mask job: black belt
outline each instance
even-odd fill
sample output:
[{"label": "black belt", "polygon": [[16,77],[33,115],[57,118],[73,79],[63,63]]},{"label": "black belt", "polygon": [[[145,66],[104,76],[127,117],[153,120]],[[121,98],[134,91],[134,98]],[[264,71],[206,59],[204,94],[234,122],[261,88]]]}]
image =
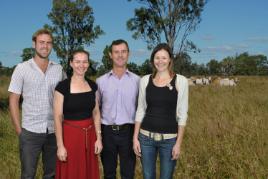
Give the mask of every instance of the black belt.
[{"label": "black belt", "polygon": [[103,127],[106,127],[112,129],[114,131],[119,131],[125,129],[127,129],[134,126],[134,124],[129,124],[115,125],[106,125],[102,124]]}]

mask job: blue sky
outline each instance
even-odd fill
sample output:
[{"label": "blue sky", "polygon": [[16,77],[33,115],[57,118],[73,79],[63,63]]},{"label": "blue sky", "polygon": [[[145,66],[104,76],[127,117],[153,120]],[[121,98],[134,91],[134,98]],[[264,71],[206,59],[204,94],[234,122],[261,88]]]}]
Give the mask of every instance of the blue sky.
[{"label": "blue sky", "polygon": [[[231,56],[244,52],[248,52],[251,54],[262,54],[268,56],[268,13],[267,9],[268,5],[268,0],[209,0],[202,14],[202,20],[197,29],[189,38],[202,50],[197,54],[190,54],[193,62],[202,63],[207,63],[210,59],[222,60],[224,57]],[[47,16],[52,7],[52,0],[2,0],[0,3],[0,60],[4,66],[12,66],[20,62],[23,48],[32,46],[31,37],[34,32],[45,24],[50,22]],[[147,50],[145,41],[139,40],[135,40],[131,37],[132,33],[126,30],[126,21],[130,18],[134,16],[134,8],[139,6],[139,4],[125,0],[89,0],[89,5],[93,8],[95,20],[95,24],[100,25],[106,34],[101,36],[91,46],[86,48],[91,54],[92,59],[98,61],[102,58],[102,52],[105,46],[110,44],[112,40],[122,38],[128,41],[131,51],[130,61],[140,64],[150,56],[150,51]],[[58,60],[54,52],[50,58],[58,62]]]}]

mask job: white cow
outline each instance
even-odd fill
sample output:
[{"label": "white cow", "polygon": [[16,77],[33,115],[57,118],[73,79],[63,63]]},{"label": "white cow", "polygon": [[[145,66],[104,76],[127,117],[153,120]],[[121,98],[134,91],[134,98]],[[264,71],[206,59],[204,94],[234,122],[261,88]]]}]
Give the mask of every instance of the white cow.
[{"label": "white cow", "polygon": [[209,85],[210,84],[210,80],[208,78],[202,77],[204,78],[197,78],[194,80],[192,81],[197,85]]},{"label": "white cow", "polygon": [[219,83],[221,87],[222,86],[236,86],[236,84],[234,80],[235,79],[223,78],[225,79],[220,79]]},{"label": "white cow", "polygon": [[194,83],[197,85],[203,85],[203,81],[202,78],[198,78],[196,79],[195,79]]},{"label": "white cow", "polygon": [[203,85],[209,85],[210,84],[210,80],[207,78],[202,78]]}]

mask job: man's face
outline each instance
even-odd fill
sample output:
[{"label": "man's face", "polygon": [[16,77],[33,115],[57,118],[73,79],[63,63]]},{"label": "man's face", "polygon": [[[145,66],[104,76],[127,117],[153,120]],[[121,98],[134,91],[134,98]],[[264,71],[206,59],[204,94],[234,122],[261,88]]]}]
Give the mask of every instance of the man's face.
[{"label": "man's face", "polygon": [[129,52],[127,47],[125,43],[124,43],[117,45],[113,45],[112,47],[112,51],[113,52],[109,53],[110,57],[111,58],[113,62],[113,66],[116,67],[126,67],[129,55]]},{"label": "man's face", "polygon": [[51,52],[52,48],[52,39],[50,35],[46,34],[41,34],[36,37],[36,41],[33,44],[34,49],[35,47],[36,55],[40,57],[40,58],[47,59]]}]

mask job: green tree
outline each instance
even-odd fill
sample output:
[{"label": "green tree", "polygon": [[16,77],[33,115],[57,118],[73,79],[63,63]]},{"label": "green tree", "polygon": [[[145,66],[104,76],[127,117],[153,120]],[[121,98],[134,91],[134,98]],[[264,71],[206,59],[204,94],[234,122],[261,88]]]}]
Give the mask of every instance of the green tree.
[{"label": "green tree", "polygon": [[[142,7],[135,9],[135,16],[127,21],[127,29],[134,32],[133,34],[133,38],[136,39],[140,38],[146,41],[149,49],[153,47],[157,44],[163,41],[162,38],[164,38],[171,48],[174,54],[176,54],[190,50],[194,50],[195,53],[197,49],[193,42],[189,41],[187,38],[197,27],[201,20],[201,13],[207,0],[140,0],[135,0],[143,5]],[[178,50],[173,48],[178,47]]]},{"label": "green tree", "polygon": [[192,68],[191,64],[192,66],[191,58],[187,53],[183,52],[181,53],[176,55],[174,59],[175,59],[174,62],[174,71],[177,73],[182,74],[186,76],[190,76],[192,72],[190,71],[192,70],[191,66]]},{"label": "green tree", "polygon": [[220,62],[216,61],[218,60],[213,59],[209,61],[206,66],[207,66],[208,72],[210,75],[218,75],[220,74],[221,66]]},{"label": "green tree", "polygon": [[250,55],[246,52],[237,56],[234,61],[235,67],[235,74],[238,75],[264,75],[268,74],[268,64],[267,57],[263,55]]},{"label": "green tree", "polygon": [[192,63],[191,66],[191,71],[190,75],[199,75],[199,65],[196,63]]},{"label": "green tree", "polygon": [[45,27],[50,29],[53,33],[54,37],[54,42],[53,47],[56,52],[57,56],[61,59],[61,64],[66,68],[69,63],[68,62],[71,53],[75,50],[79,49],[83,49],[85,45],[89,46],[91,44],[101,35],[104,33],[101,29],[99,25],[94,26],[94,21],[93,10],[88,4],[86,0],[78,0],[74,1],[70,0],[53,0],[53,6],[51,11],[48,15],[48,17],[51,21],[53,25],[45,25]]},{"label": "green tree", "polygon": [[228,76],[230,75],[234,75],[235,71],[235,67],[236,69],[234,59],[233,57],[227,57],[225,58],[220,62],[221,70],[221,74],[224,75]]},{"label": "green tree", "polygon": [[198,67],[197,70],[197,74],[200,75],[207,75],[208,74],[208,70],[204,64],[201,64],[196,67]]},{"label": "green tree", "polygon": [[142,76],[147,74],[151,74],[152,72],[152,66],[149,59],[146,59],[139,67],[140,76],[141,74]]},{"label": "green tree", "polygon": [[257,70],[257,75],[268,75],[268,61],[266,56],[262,55],[259,55],[255,56],[255,57],[257,61],[257,68],[258,72]]},{"label": "green tree", "polygon": [[140,75],[139,67],[136,63],[132,62],[128,63],[127,66],[128,70],[129,70],[134,73],[138,75]]},{"label": "green tree", "polygon": [[35,53],[35,52],[34,48],[24,48],[21,56],[22,60],[22,61],[26,61],[34,57]]},{"label": "green tree", "polygon": [[108,45],[106,45],[105,49],[103,51],[102,63],[103,63],[105,69],[108,71],[112,69],[112,60],[110,58],[109,54],[110,50],[109,52],[110,49]]},{"label": "green tree", "polygon": [[112,62],[109,55],[109,47],[110,46],[106,45],[103,51],[102,62],[102,63],[98,69],[98,76],[99,76],[111,70],[112,68]]},{"label": "green tree", "polygon": [[238,75],[253,75],[257,73],[257,66],[256,62],[252,56],[248,56],[250,55],[246,52],[241,54],[236,57],[235,57],[234,61],[235,67],[235,74]]}]

